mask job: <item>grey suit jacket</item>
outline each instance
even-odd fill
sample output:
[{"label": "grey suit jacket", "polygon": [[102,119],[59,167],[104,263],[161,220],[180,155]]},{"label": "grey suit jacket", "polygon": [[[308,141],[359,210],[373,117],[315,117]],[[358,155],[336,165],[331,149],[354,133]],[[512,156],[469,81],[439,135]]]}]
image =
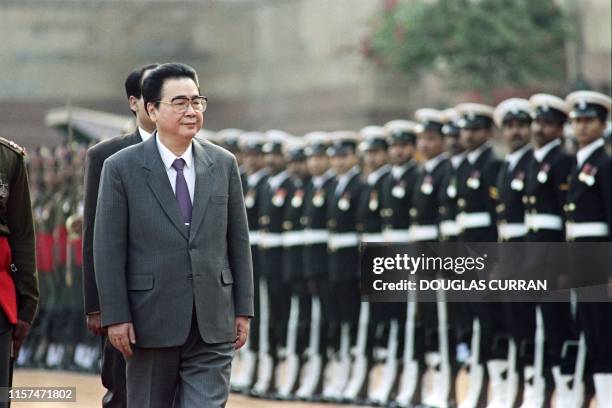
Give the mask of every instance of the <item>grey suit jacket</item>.
[{"label": "grey suit jacket", "polygon": [[94,230],[94,254],[95,274],[99,292],[103,326],[133,321],[138,347],[169,347],[183,345],[189,333],[193,307],[204,342],[215,343],[235,341],[234,320],[236,315],[253,316],[253,275],[246,214],[237,163],[233,154],[208,142],[193,140],[196,176],[192,220],[190,231],[183,223],[179,207],[157,148],[155,134],[149,140],[116,153],[105,161],[102,172]]},{"label": "grey suit jacket", "polygon": [[85,310],[86,314],[100,311],[97,286],[95,280],[93,254],[93,241],[94,225],[100,179],[103,163],[110,156],[126,147],[143,142],[137,128],[133,133],[114,137],[103,141],[88,149],[85,164],[84,205],[83,242],[83,290]]}]

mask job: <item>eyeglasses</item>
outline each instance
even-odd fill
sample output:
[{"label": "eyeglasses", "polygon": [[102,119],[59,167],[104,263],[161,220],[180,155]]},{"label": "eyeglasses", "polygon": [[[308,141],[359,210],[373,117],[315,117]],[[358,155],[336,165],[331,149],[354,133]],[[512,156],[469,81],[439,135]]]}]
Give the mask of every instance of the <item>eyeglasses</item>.
[{"label": "eyeglasses", "polygon": [[187,111],[190,104],[195,112],[205,112],[207,105],[207,97],[203,96],[196,96],[192,98],[184,97],[178,97],[174,98],[171,102],[167,102],[159,100],[157,102],[165,104],[170,105],[175,113],[183,113]]}]

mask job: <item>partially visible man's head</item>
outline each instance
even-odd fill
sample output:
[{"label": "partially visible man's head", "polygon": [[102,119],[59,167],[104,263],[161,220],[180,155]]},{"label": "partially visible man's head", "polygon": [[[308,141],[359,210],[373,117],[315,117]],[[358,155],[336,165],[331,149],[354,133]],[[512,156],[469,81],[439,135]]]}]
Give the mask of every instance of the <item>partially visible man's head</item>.
[{"label": "partially visible man's head", "polygon": [[563,137],[564,126],[570,109],[568,104],[562,99],[556,96],[548,94],[536,94],[530,97],[529,102],[533,111],[532,116],[531,130],[534,144],[538,148],[544,146],[550,142]]},{"label": "partially visible man's head", "polygon": [[159,134],[168,137],[174,137],[180,139],[192,139],[201,128],[203,124],[203,116],[207,103],[206,99],[200,95],[198,78],[195,70],[186,64],[178,63],[167,63],[159,66],[148,73],[144,78],[142,86],[142,93],[147,111],[152,120],[156,125]]},{"label": "partially visible man's head", "polygon": [[580,148],[584,147],[603,136],[607,125],[607,120],[612,104],[612,99],[608,96],[601,93],[590,91],[577,91],[567,95],[566,102],[573,108],[569,115],[574,133],[577,141]]},{"label": "partially visible man's head", "polygon": [[474,151],[480,147],[492,137],[493,131],[493,115],[494,109],[486,105],[471,103],[459,104],[456,109],[460,116],[458,123],[461,129],[460,137],[460,141],[465,148],[469,151]]},{"label": "partially visible man's head", "polygon": [[528,100],[520,98],[512,98],[502,101],[496,108],[494,114],[494,118],[497,125],[502,131],[502,136],[510,152],[514,152],[529,143],[530,137],[530,126],[532,119],[532,109]]}]

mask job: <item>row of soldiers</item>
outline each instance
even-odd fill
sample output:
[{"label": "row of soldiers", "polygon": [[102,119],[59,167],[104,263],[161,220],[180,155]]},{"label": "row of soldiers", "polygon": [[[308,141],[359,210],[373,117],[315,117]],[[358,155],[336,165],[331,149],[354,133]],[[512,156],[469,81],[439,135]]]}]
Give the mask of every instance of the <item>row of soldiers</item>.
[{"label": "row of soldiers", "polygon": [[82,255],[83,173],[86,145],[65,143],[52,148],[42,147],[34,150],[27,155],[27,163],[36,235],[36,261],[39,274],[40,302],[37,318],[16,362],[18,366],[93,372],[99,371],[99,340],[88,333],[83,316],[82,277]]},{"label": "row of soldiers", "polygon": [[[361,242],[407,243],[445,241],[478,242],[531,242],[610,241],[612,229],[611,164],[604,137],[610,108],[610,97],[595,92],[581,91],[564,98],[539,93],[528,99],[511,98],[494,107],[466,102],[448,110],[420,109],[415,112],[415,120],[394,120],[381,127],[369,125],[360,131],[312,132],[299,139],[277,130],[260,133],[227,129],[209,137],[235,153],[241,165],[255,273],[256,311],[247,345],[239,353],[231,377],[234,390],[258,396],[312,400],[363,402],[397,406],[420,404],[437,407],[543,407],[555,400],[555,407],[580,407],[595,395],[601,408],[612,401],[612,309],[609,303],[492,303],[478,305],[435,303],[372,303],[361,301],[359,251]],[[570,154],[572,143],[565,143],[564,130],[571,124],[576,154]],[[501,131],[501,143],[494,147],[495,124]],[[504,159],[499,159],[495,150],[508,151]]]}]

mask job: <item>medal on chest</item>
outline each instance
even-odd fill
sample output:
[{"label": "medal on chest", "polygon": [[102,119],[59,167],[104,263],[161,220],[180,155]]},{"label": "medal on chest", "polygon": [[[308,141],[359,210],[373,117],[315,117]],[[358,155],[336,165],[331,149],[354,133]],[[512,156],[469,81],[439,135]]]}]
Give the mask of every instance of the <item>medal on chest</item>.
[{"label": "medal on chest", "polygon": [[350,209],[350,202],[348,193],[344,193],[338,202],[338,208],[343,211],[346,211]]},{"label": "medal on chest", "polygon": [[472,188],[470,189],[477,190],[480,186],[480,172],[478,171],[473,171],[468,178],[466,183],[467,187]]},{"label": "medal on chest", "polygon": [[511,188],[516,191],[522,191],[524,187],[524,183],[525,173],[523,172],[519,172],[516,176],[511,182]]},{"label": "medal on chest", "polygon": [[272,204],[277,207],[281,207],[284,205],[287,193],[285,189],[279,189],[274,195],[272,199]]},{"label": "medal on chest", "polygon": [[313,197],[312,202],[314,206],[318,208],[322,207],[325,201],[324,193],[321,189],[317,190]]},{"label": "medal on chest", "polygon": [[433,179],[431,175],[427,174],[424,178],[420,188],[420,191],[425,195],[430,195],[433,191]]},{"label": "medal on chest", "polygon": [[597,172],[598,168],[594,167],[587,163],[583,167],[578,177],[578,180],[584,183],[588,186],[590,187],[594,185],[595,183],[595,176]]},{"label": "medal on chest", "polygon": [[537,179],[540,184],[543,184],[547,182],[548,178],[548,173],[550,169],[550,165],[548,163],[544,163],[540,168],[540,169],[537,175]]},{"label": "medal on chest", "polygon": [[378,192],[376,191],[371,191],[370,195],[369,206],[369,210],[373,212],[377,210],[379,205],[378,194]]},{"label": "medal on chest", "polygon": [[446,193],[448,197],[452,199],[456,197],[457,191],[456,186],[456,182],[454,178],[449,182],[449,185],[447,186]]},{"label": "medal on chest", "polygon": [[395,185],[392,189],[392,194],[394,198],[400,199],[404,198],[404,197],[406,193],[405,186],[405,182],[403,181],[400,183]]},{"label": "medal on chest", "polygon": [[297,208],[301,207],[303,203],[304,190],[300,190],[302,189],[296,191],[291,201],[291,203],[292,207]]},{"label": "medal on chest", "polygon": [[255,204],[255,191],[253,190],[249,190],[246,195],[245,198],[245,206],[248,208],[253,208],[253,207]]}]

